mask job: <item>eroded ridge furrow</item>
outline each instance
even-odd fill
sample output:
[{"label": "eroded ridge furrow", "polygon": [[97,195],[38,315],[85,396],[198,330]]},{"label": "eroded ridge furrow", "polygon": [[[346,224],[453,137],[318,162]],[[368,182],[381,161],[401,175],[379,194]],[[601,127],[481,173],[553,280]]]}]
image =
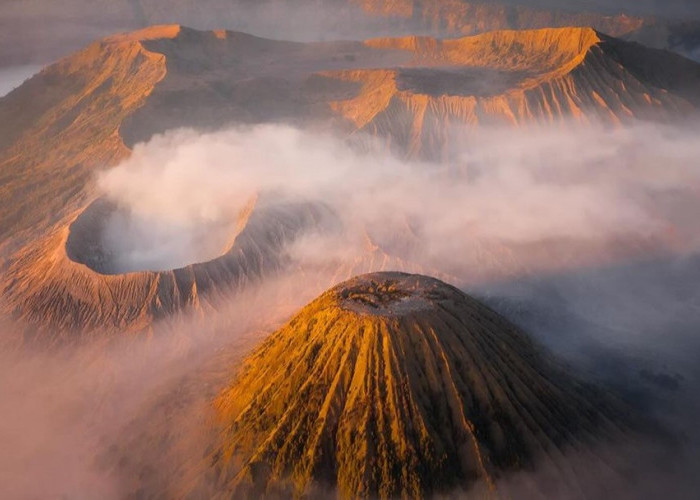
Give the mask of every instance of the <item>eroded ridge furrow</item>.
[{"label": "eroded ridge furrow", "polygon": [[498,478],[506,473],[546,462],[556,479],[577,489],[575,466],[566,462],[567,450],[577,450],[612,471],[593,450],[598,439],[625,439],[628,427],[619,403],[603,391],[580,382],[512,325],[491,310],[452,287],[431,278],[397,273],[376,273],[352,279],[324,293],[266,341],[246,362],[243,370],[215,403],[222,425],[221,440],[212,459],[221,481],[235,496],[244,498],[280,494],[319,496],[335,490],[343,497],[415,498],[483,485],[485,495],[498,495]]}]

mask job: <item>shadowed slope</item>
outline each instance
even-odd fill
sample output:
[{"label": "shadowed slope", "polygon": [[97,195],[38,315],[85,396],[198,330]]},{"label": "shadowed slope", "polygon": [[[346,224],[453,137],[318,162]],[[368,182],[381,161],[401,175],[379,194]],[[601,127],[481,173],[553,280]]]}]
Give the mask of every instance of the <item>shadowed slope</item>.
[{"label": "shadowed slope", "polygon": [[641,43],[646,46],[673,51],[686,57],[700,62],[700,20],[696,19],[692,20],[671,21],[657,20],[653,22],[646,23],[640,28],[630,33],[626,34],[623,38]]},{"label": "shadowed slope", "polygon": [[[502,472],[531,466],[537,461],[559,460],[564,448],[586,449],[599,439],[613,439],[621,434],[613,421],[621,416],[618,409],[603,393],[570,377],[532,344],[525,335],[494,312],[454,288],[432,278],[396,273],[378,273],[355,278],[324,293],[268,339],[247,361],[231,386],[218,399],[216,405],[226,429],[216,459],[221,479],[234,495],[251,497],[309,493],[323,495],[324,487],[338,488],[341,497],[422,497],[428,494],[469,487],[480,481],[491,490]],[[575,480],[565,466],[558,471],[564,479]]]}]

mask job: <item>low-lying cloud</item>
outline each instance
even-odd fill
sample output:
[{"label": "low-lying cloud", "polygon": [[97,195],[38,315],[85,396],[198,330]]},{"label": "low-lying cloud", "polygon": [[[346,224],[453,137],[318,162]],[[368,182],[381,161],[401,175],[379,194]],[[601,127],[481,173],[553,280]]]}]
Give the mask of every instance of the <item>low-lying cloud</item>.
[{"label": "low-lying cloud", "polygon": [[608,254],[633,254],[648,245],[665,250],[670,247],[687,251],[695,248],[700,232],[692,213],[700,204],[696,196],[700,175],[695,163],[700,147],[692,134],[677,128],[641,124],[625,128],[571,125],[518,130],[503,128],[465,132],[468,142],[450,166],[404,161],[383,151],[377,143],[360,153],[332,135],[273,125],[203,134],[190,130],[173,131],[136,146],[130,160],[100,176],[99,185],[106,197],[124,208],[129,217],[112,220],[105,234],[107,245],[136,269],[143,268],[142,255],[148,254],[152,268],[167,269],[214,258],[224,252],[235,233],[240,216],[256,198],[261,205],[295,198],[329,205],[339,217],[338,232],[311,236],[309,249],[299,245],[293,250],[300,259],[307,254],[318,260],[320,244],[327,259],[365,252],[369,243],[385,253],[457,276],[477,270],[480,276],[519,271],[528,266],[546,268],[568,265],[565,258],[543,248],[560,248],[576,265],[580,259],[603,258]]},{"label": "low-lying cloud", "polygon": [[[568,123],[523,129],[487,128],[464,131],[465,142],[449,165],[401,160],[371,139],[345,141],[325,133],[269,125],[203,134],[190,130],[173,131],[136,147],[132,159],[99,177],[104,196],[128,208],[133,215],[170,226],[194,227],[212,220],[221,227],[255,197],[261,205],[297,198],[325,204],[337,215],[336,228],[311,231],[288,248],[292,269],[312,272],[319,290],[355,273],[389,269],[434,274],[476,294],[529,330],[537,339],[597,379],[628,393],[631,403],[653,408],[654,416],[682,423],[684,431],[698,410],[693,394],[700,381],[692,361],[700,349],[691,332],[700,321],[694,284],[700,277],[697,255],[700,227],[695,215],[700,209],[700,144],[695,139],[695,123],[672,125],[641,123],[620,127]],[[360,151],[349,144],[363,143]]]},{"label": "low-lying cloud", "polygon": [[[640,488],[602,483],[600,491],[613,491],[617,498],[639,498],[644,491],[684,496],[697,484],[691,471],[700,456],[700,438],[695,423],[700,416],[697,326],[700,309],[697,211],[700,206],[700,148],[692,126],[633,125],[622,128],[570,124],[521,130],[500,128],[465,131],[467,142],[450,165],[403,161],[368,139],[362,151],[329,134],[280,126],[264,126],[201,134],[192,130],[173,131],[135,147],[130,160],[98,176],[100,194],[123,208],[107,226],[107,243],[133,266],[175,266],[219,256],[239,228],[239,219],[248,207],[294,200],[322,202],[336,214],[335,227],[314,230],[286,249],[291,260],[282,274],[233,297],[228,307],[215,314],[173,320],[172,325],[156,325],[154,335],[40,353],[0,351],[0,391],[3,401],[0,435],[6,451],[0,459],[0,495],[123,497],[136,494],[176,496],[205,470],[207,401],[231,375],[237,359],[285,318],[347,272],[388,268],[436,274],[481,297],[590,377],[613,386],[634,406],[661,420],[673,434],[683,433],[686,453],[667,459],[672,475],[654,463],[629,462],[627,466],[650,480]],[[541,474],[546,483],[548,470],[503,478],[505,483],[537,485]],[[587,458],[574,455],[579,470],[587,470]],[[624,459],[635,453],[612,449]]]},{"label": "low-lying cloud", "polygon": [[158,496],[181,498],[192,480],[205,472],[207,463],[204,458],[209,441],[210,401],[233,374],[240,358],[312,296],[303,280],[291,274],[248,289],[225,307],[206,316],[178,317],[155,326],[149,335],[97,339],[80,345],[53,346],[49,350],[37,345],[16,351],[5,343],[20,328],[0,321],[0,441],[4,444],[0,456],[0,498],[94,498],[109,499]]}]

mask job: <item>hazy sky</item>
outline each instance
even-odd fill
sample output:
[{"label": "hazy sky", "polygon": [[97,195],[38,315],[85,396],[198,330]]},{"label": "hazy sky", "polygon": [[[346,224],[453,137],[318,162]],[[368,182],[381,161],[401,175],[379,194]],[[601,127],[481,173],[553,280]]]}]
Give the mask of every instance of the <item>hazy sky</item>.
[{"label": "hazy sky", "polygon": [[[177,23],[201,29],[223,28],[241,30],[268,37],[300,40],[346,38],[364,38],[395,33],[382,31],[382,20],[370,19],[358,13],[357,3],[349,0],[326,0],[319,2],[312,0],[271,0],[256,2],[244,0],[97,0],[90,2],[83,0],[3,0],[0,12],[0,67],[36,61],[43,63],[54,60],[94,40],[115,32],[133,29],[150,24]],[[622,10],[635,15],[657,15],[686,20],[700,18],[700,2],[696,0],[612,0],[493,0],[482,0],[482,3],[508,3],[533,7],[617,13]]]},{"label": "hazy sky", "polygon": [[28,65],[24,66],[18,66],[6,68],[0,68],[0,97],[5,95],[18,86],[41,69],[41,66],[37,65]]},{"label": "hazy sky", "polygon": [[[508,3],[516,5],[522,5],[546,8],[553,8],[588,11],[624,11],[636,14],[653,15],[673,17],[684,19],[690,16],[700,16],[700,3],[696,0],[504,0]],[[491,2],[484,0],[484,3],[495,3],[499,1]]]}]

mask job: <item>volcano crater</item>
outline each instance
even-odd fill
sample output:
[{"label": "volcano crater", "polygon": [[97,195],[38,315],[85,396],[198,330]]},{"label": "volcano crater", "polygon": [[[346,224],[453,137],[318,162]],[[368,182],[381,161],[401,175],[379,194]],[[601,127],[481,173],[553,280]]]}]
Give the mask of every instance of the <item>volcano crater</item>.
[{"label": "volcano crater", "polygon": [[105,197],[101,197],[90,204],[70,225],[65,247],[68,258],[87,267],[98,274],[114,275],[148,271],[158,272],[183,268],[189,265],[210,261],[227,254],[241,228],[243,215],[239,214],[238,221],[229,219],[224,220],[202,221],[198,223],[180,223],[137,213]]}]

